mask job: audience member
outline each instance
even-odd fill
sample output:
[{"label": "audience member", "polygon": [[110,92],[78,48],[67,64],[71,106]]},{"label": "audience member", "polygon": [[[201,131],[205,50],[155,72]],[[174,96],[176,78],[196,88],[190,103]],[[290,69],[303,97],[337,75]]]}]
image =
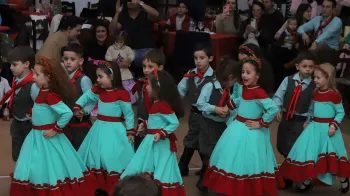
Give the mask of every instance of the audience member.
[{"label": "audience member", "polygon": [[183,30],[187,31],[189,28],[190,19],[188,15],[187,14],[188,10],[186,5],[182,2],[181,2],[177,4],[177,13],[171,16],[170,17],[167,22],[168,25],[170,25],[170,30]]},{"label": "audience member", "polygon": [[241,23],[241,19],[239,13],[238,14],[237,4],[236,0],[226,0],[226,5],[224,6],[223,13],[216,16],[216,21],[215,19],[216,27],[216,33],[227,34],[238,34]]}]

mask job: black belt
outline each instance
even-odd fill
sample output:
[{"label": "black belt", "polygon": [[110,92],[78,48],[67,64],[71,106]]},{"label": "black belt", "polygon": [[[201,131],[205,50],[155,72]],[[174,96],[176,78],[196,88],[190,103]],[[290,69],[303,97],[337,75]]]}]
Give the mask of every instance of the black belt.
[{"label": "black belt", "polygon": [[[293,117],[288,119],[288,121],[306,121],[307,120],[307,116],[295,115],[293,115]],[[283,114],[283,118],[285,121],[286,117],[286,115],[284,112]]]},{"label": "black belt", "polygon": [[78,118],[79,117],[73,116],[73,117],[70,122],[70,123],[74,124],[78,124],[82,122],[86,122],[90,121],[90,115],[84,115],[82,119]]},{"label": "black belt", "polygon": [[15,118],[13,119],[17,121],[17,123],[21,124],[25,124],[30,123],[32,122],[28,119],[29,120],[23,120],[25,121],[18,120]]},{"label": "black belt", "polygon": [[201,114],[200,110],[196,107],[195,106],[191,106],[191,107],[190,111],[197,114]]}]

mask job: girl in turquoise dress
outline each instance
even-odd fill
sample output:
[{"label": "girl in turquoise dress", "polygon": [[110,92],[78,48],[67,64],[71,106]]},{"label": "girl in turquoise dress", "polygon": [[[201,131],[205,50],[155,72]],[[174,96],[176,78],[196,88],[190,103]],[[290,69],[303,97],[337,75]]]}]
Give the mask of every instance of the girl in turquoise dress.
[{"label": "girl in turquoise dress", "polygon": [[304,127],[306,127],[297,140],[289,153],[287,158],[282,164],[280,169],[283,176],[296,182],[301,182],[297,190],[303,192],[312,188],[312,183],[311,179],[316,179],[327,185],[332,185],[336,176],[340,178],[341,184],[341,192],[346,194],[349,190],[350,164],[339,125],[345,116],[341,96],[335,86],[335,68],[330,64],[322,64],[315,67],[314,76],[314,80],[317,89],[313,92],[313,114],[309,114],[313,119],[311,123],[306,122]]},{"label": "girl in turquoise dress", "polygon": [[68,123],[73,115],[71,110],[66,104],[72,106],[74,103],[71,98],[74,92],[67,75],[61,65],[54,60],[41,57],[38,61],[34,68],[34,79],[37,85],[41,87],[38,96],[36,97],[32,112],[32,120],[33,128],[24,141],[16,167],[12,179],[10,191],[10,196],[41,196],[76,195],[93,196],[95,193],[95,187],[97,183],[84,164],[70,142],[63,133],[63,129]]},{"label": "girl in turquoise dress", "polygon": [[[98,110],[97,119],[93,125],[78,151],[78,153],[86,165],[94,174],[98,181],[98,189],[106,192],[112,196],[116,185],[120,181],[120,176],[131,160],[134,155],[134,152],[132,144],[134,140],[134,136],[136,132],[134,128],[134,114],[129,93],[122,86],[120,71],[118,67],[102,60],[97,66],[96,72],[98,85],[85,93],[78,99],[74,108],[74,115],[78,115],[84,112],[82,108],[89,103],[98,102]],[[125,127],[123,124],[125,121]]]},{"label": "girl in turquoise dress", "polygon": [[227,128],[222,135],[213,152],[210,161],[204,180],[204,185],[208,187],[215,194],[222,194],[232,196],[258,196],[265,195],[276,196],[278,186],[283,187],[284,183],[282,178],[279,174],[278,168],[270,140],[269,125],[275,117],[278,112],[278,108],[273,101],[262,88],[257,85],[258,79],[262,80],[269,79],[269,75],[262,75],[264,67],[259,59],[255,57],[249,57],[243,61],[242,74],[243,89],[241,97],[235,100],[229,102],[229,107],[237,107],[237,117]]},{"label": "girl in turquoise dress", "polygon": [[148,74],[148,84],[146,88],[149,96],[154,102],[150,109],[148,120],[139,125],[138,134],[146,130],[146,135],[132,160],[120,178],[136,174],[145,174],[151,176],[158,184],[161,188],[162,192],[162,196],[185,196],[185,191],[182,179],[176,158],[176,145],[175,143],[176,137],[173,132],[176,130],[179,125],[178,117],[182,117],[184,113],[181,98],[179,94],[175,83],[170,74],[164,71],[160,71],[154,70],[153,74]]}]

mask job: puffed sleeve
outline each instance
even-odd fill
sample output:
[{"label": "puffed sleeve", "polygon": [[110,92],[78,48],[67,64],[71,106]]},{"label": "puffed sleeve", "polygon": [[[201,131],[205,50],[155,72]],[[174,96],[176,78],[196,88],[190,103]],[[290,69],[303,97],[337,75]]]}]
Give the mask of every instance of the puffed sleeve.
[{"label": "puffed sleeve", "polygon": [[261,107],[263,107],[264,111],[265,111],[260,121],[261,126],[265,127],[267,128],[271,122],[272,122],[279,111],[279,109],[275,102],[270,98],[267,97],[267,94],[266,96],[267,98],[262,99],[258,99],[258,102]]},{"label": "puffed sleeve", "polygon": [[76,105],[74,106],[73,110],[80,110],[86,106],[86,105],[95,103],[97,102],[99,98],[98,91],[97,87],[93,87],[92,89],[87,91],[76,101]]},{"label": "puffed sleeve", "polygon": [[164,131],[166,132],[166,136],[172,133],[177,129],[179,125],[179,121],[175,114],[176,113],[171,113],[173,114],[162,114],[162,116],[161,116],[163,120],[167,122],[167,125],[163,128],[163,132]]},{"label": "puffed sleeve", "polygon": [[343,107],[341,95],[337,92],[334,92],[332,96],[333,107],[334,107],[335,112],[335,116],[333,122],[330,123],[330,125],[334,125],[337,130],[339,126],[345,115],[345,112]]},{"label": "puffed sleeve", "polygon": [[53,93],[50,93],[46,96],[46,100],[49,106],[54,112],[58,114],[59,117],[54,127],[54,131],[55,131],[58,133],[62,133],[64,128],[69,122],[71,119],[73,115],[72,111],[71,110],[61,99],[58,95]]},{"label": "puffed sleeve", "polygon": [[130,98],[130,94],[125,90],[120,90],[119,93],[120,98],[118,99],[120,100],[119,102],[122,113],[125,120],[125,123],[128,135],[134,135],[136,134],[136,130],[134,128],[134,114]]}]

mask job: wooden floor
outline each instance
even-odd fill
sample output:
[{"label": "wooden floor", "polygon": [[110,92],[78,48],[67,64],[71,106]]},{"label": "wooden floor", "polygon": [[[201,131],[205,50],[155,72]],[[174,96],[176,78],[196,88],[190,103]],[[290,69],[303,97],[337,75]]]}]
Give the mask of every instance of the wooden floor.
[{"label": "wooden floor", "polygon": [[[14,165],[12,161],[11,154],[11,139],[9,130],[9,126],[10,122],[0,120],[0,153],[1,157],[0,162],[0,196],[8,196],[9,194],[10,179],[8,178],[9,174],[13,171]],[[192,159],[190,167],[193,168],[189,176],[183,178],[185,184],[187,196],[197,196],[206,195],[198,192],[195,186],[197,179],[193,172],[201,166],[200,159],[197,153]],[[318,187],[314,189],[307,193],[307,195],[318,196],[326,196],[330,195],[334,196],[341,195],[338,190],[340,188],[340,184],[338,183],[331,187]],[[181,124],[179,128],[176,132],[178,139],[177,143],[178,147],[178,158],[179,158],[183,149],[183,144],[182,140],[188,129],[187,122],[187,116],[181,120]],[[350,152],[350,121],[347,116],[341,125],[341,128],[343,132],[343,136],[348,152]],[[273,123],[271,126],[271,141],[275,149],[276,142],[277,123]],[[280,190],[279,193],[280,196],[296,196],[300,194],[294,192],[294,190]],[[283,162],[283,157],[279,155],[276,149],[275,150],[276,157],[279,163]],[[349,195],[350,193],[346,194]]]}]

